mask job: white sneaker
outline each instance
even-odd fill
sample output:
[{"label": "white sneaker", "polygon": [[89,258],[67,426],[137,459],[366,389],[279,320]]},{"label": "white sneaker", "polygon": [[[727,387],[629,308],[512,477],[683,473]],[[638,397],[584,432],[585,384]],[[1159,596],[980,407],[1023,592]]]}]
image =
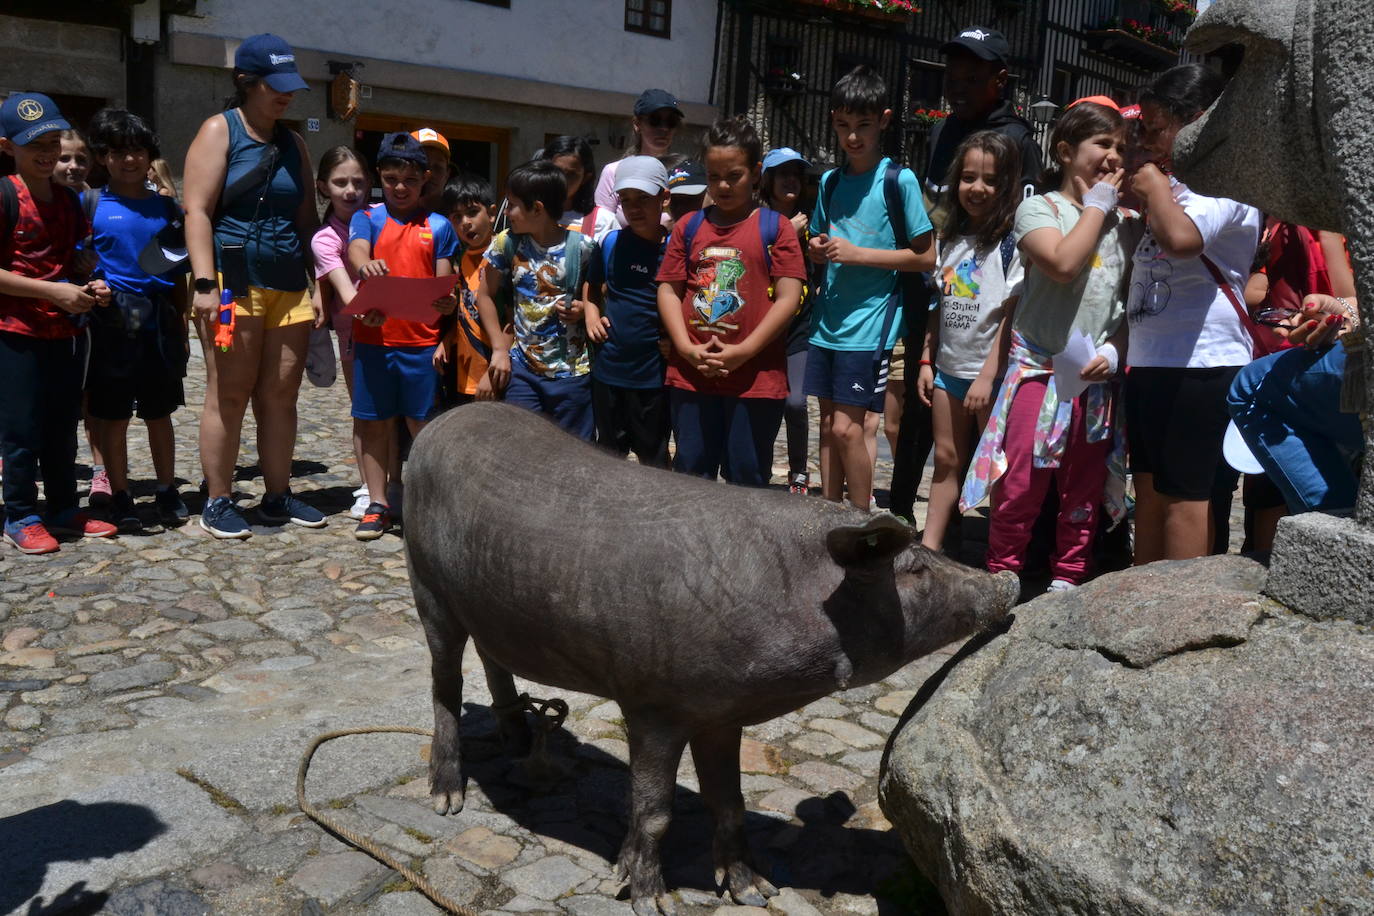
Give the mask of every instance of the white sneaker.
[{"label": "white sneaker", "polygon": [[355,501],[348,514],[353,518],[358,519],[362,519],[371,503],[371,499],[368,489],[365,485],[354,491],[351,495],[355,497]]},{"label": "white sneaker", "polygon": [[1051,593],[1069,591],[1076,589],[1079,585],[1060,579],[1053,579],[1046,590],[1046,594]]}]

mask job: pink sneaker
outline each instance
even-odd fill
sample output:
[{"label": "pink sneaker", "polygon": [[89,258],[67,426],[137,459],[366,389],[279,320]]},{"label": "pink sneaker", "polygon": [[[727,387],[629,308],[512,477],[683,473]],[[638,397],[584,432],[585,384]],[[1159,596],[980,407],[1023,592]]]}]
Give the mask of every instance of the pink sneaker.
[{"label": "pink sneaker", "polygon": [[112,488],[107,473],[103,468],[93,473],[88,499],[88,503],[92,506],[100,506],[108,504],[112,497]]}]

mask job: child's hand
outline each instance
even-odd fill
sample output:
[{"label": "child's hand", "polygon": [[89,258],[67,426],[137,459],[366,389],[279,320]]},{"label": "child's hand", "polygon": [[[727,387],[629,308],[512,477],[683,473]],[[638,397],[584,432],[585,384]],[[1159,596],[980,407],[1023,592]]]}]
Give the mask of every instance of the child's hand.
[{"label": "child's hand", "polygon": [[838,264],[856,264],[858,247],[847,240],[831,236],[824,236],[824,242],[821,247],[825,261]]},{"label": "child's hand", "polygon": [[978,413],[988,408],[992,400],[993,386],[993,380],[980,373],[973,382],[964,398],[964,407],[968,412]]},{"label": "child's hand", "polygon": [[445,365],[449,359],[446,350],[446,342],[441,339],[436,346],[432,360],[432,365],[436,372],[442,373]]},{"label": "child's hand", "polygon": [[804,212],[799,212],[792,217],[790,221],[796,232],[800,235],[804,233],[809,223],[809,216]]},{"label": "child's hand", "polygon": [[357,318],[367,327],[379,327],[384,324],[387,319],[384,313],[376,309],[371,309]]},{"label": "child's hand", "polygon": [[727,376],[733,371],[739,368],[752,357],[742,344],[737,343],[729,344],[722,342],[718,336],[713,335],[711,343],[708,345],[707,354],[708,361],[716,364],[718,376]]},{"label": "child's hand", "polygon": [[559,320],[567,326],[581,321],[585,310],[585,303],[581,300],[574,299],[570,301],[564,297],[555,308],[555,312]]},{"label": "child's hand", "polygon": [[672,348],[671,340],[661,337],[658,342],[659,351],[663,359],[666,360],[669,358]]},{"label": "child's hand", "polygon": [[1080,371],[1080,379],[1090,383],[1101,383],[1109,380],[1113,374],[1111,364],[1105,356],[1097,355]]},{"label": "child's hand", "polygon": [[493,389],[491,379],[487,373],[483,373],[478,380],[475,395],[475,399],[479,401],[488,401],[496,399],[496,395]]},{"label": "child's hand", "polygon": [[825,244],[829,241],[829,236],[825,234],[821,234],[811,238],[808,243],[807,250],[807,255],[812,262],[820,264],[828,263],[828,259],[825,252]]},{"label": "child's hand", "polygon": [[700,344],[692,343],[687,347],[679,350],[679,356],[690,366],[705,377],[711,378],[720,376],[720,368],[714,357],[709,344]]},{"label": "child's hand", "polygon": [[492,354],[487,374],[490,380],[492,392],[501,392],[505,390],[509,382],[511,374],[511,362],[509,350],[493,348]]},{"label": "child's hand", "polygon": [[111,299],[111,291],[104,279],[93,279],[86,284],[85,287],[88,293],[95,297],[97,306],[107,306]]},{"label": "child's hand", "polygon": [[434,309],[442,315],[449,315],[453,313],[457,306],[457,300],[456,293],[451,293],[447,295],[436,299],[431,304]]},{"label": "child's hand", "polygon": [[89,311],[96,304],[96,298],[85,287],[69,283],[53,283],[53,291],[48,298],[56,307],[71,314],[81,314]]},{"label": "child's hand", "polygon": [[1170,185],[1169,178],[1153,163],[1146,163],[1139,168],[1132,177],[1130,184],[1131,189],[1141,200],[1148,200],[1151,194],[1161,192],[1170,193]]},{"label": "child's hand", "polygon": [[928,407],[933,406],[934,372],[932,365],[920,365],[917,382],[917,394],[923,404]]},{"label": "child's hand", "polygon": [[607,316],[600,316],[599,319],[587,323],[586,331],[588,339],[594,343],[601,344],[607,340],[609,335],[610,321]]},{"label": "child's hand", "polygon": [[379,277],[387,275],[389,271],[386,263],[384,259],[374,259],[368,261],[361,266],[358,271],[360,278],[366,278]]}]

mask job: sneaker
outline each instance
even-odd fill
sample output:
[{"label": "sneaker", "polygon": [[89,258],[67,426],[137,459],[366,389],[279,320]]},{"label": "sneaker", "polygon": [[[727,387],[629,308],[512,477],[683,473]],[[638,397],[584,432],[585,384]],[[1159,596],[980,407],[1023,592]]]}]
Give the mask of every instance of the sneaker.
[{"label": "sneaker", "polygon": [[1079,585],[1062,579],[1053,579],[1046,590],[1046,594],[1051,593],[1070,591],[1076,589]]},{"label": "sneaker", "polygon": [[398,480],[393,480],[388,483],[387,490],[387,495],[390,515],[392,519],[399,521],[402,517],[403,513],[402,507],[404,495],[404,490],[403,483]]},{"label": "sneaker", "polygon": [[47,523],[48,530],[54,534],[70,536],[103,538],[114,536],[119,530],[114,524],[94,517],[73,507],[50,518]]},{"label": "sneaker", "polygon": [[390,509],[386,506],[375,502],[369,505],[366,512],[353,533],[356,539],[365,541],[380,538],[389,526],[391,521]]},{"label": "sneaker", "polygon": [[158,489],[155,498],[155,503],[159,517],[165,526],[175,525],[183,523],[189,518],[189,511],[175,486],[164,489]]},{"label": "sneaker", "polygon": [[106,505],[111,501],[112,491],[107,472],[103,467],[93,472],[88,498],[88,504],[93,507]]},{"label": "sneaker", "polygon": [[327,523],[327,518],[323,513],[299,499],[288,490],[282,494],[274,496],[265,496],[256,509],[259,517],[265,524],[276,525],[290,523],[309,528],[323,528]]},{"label": "sneaker", "polygon": [[4,523],[3,539],[25,554],[44,554],[58,551],[61,547],[44,526],[38,516],[34,515],[17,521]]},{"label": "sneaker", "polygon": [[371,503],[371,499],[367,486],[363,485],[351,494],[356,499],[349,512],[350,516],[355,519],[362,519],[366,513]]},{"label": "sneaker", "polygon": [[802,496],[809,495],[809,475],[804,472],[799,472],[791,476],[789,483],[789,493]]},{"label": "sneaker", "polygon": [[121,491],[112,495],[107,513],[108,520],[115,525],[120,532],[136,532],[142,530],[142,523],[137,513],[133,499],[128,491]]},{"label": "sneaker", "polygon": [[199,526],[217,539],[236,539],[250,537],[252,533],[249,525],[242,513],[229,497],[218,497],[207,502],[200,518]]}]

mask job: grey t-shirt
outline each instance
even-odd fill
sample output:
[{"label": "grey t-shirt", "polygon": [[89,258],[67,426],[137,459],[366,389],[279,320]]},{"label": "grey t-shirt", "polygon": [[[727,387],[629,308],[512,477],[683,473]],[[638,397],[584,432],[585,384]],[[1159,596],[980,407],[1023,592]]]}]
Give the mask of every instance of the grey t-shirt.
[{"label": "grey t-shirt", "polygon": [[[1054,354],[1064,349],[1071,329],[1080,329],[1100,345],[1117,330],[1125,315],[1128,272],[1133,254],[1143,232],[1143,221],[1133,212],[1119,208],[1107,217],[1095,254],[1070,284],[1054,282],[1028,258],[1023,292],[1013,320],[1013,328],[1037,347]],[[1054,227],[1067,237],[1082,215],[1079,207],[1058,191],[1024,200],[1017,210],[1014,229],[1018,242],[1035,229]]]}]

